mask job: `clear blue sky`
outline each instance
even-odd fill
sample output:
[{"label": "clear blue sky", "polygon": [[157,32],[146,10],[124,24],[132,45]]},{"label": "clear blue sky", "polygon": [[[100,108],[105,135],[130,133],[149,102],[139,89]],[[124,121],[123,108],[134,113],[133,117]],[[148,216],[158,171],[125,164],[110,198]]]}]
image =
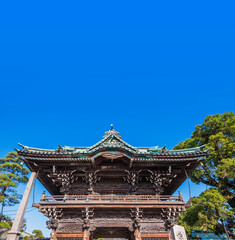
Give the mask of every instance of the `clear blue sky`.
[{"label": "clear blue sky", "polygon": [[[180,141],[189,137],[196,125],[202,123],[206,115],[233,111],[235,106],[234,88],[235,84],[235,26],[234,1],[59,1],[3,1],[0,7],[0,100],[0,157],[4,157],[6,153],[13,150],[19,142],[26,145],[44,148],[57,148],[58,144],[72,146],[90,146],[102,138],[104,131],[108,130],[112,122],[116,130],[120,132],[123,139],[133,146],[166,146],[171,149]],[[45,227],[45,218],[35,210],[26,215],[29,231],[40,227],[47,236],[49,232]],[[43,188],[37,181],[35,201],[39,201]],[[192,195],[198,195],[205,187],[194,187]],[[188,197],[185,182],[181,189],[186,201]],[[23,193],[25,186],[20,186],[19,191]]]}]

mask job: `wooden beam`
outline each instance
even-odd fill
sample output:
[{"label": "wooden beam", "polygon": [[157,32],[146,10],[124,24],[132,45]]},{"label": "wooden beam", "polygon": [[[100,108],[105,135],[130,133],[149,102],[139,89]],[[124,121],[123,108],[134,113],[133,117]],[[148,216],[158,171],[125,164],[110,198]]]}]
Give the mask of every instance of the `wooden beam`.
[{"label": "wooden beam", "polygon": [[83,236],[82,232],[81,234],[58,234],[57,232],[56,237],[59,238],[77,238],[75,237],[80,238],[84,237]]},{"label": "wooden beam", "polygon": [[145,234],[143,233],[141,234],[142,238],[152,238],[161,237],[165,237],[165,238],[169,237],[169,234],[168,233],[164,233],[156,234],[158,233],[154,234]]},{"label": "wooden beam", "polygon": [[72,208],[82,208],[86,207],[95,208],[124,208],[122,209],[129,208],[134,208],[138,206],[140,208],[164,208],[179,207],[183,207],[184,209],[185,203],[180,204],[176,204],[173,202],[170,204],[159,204],[155,205],[147,204],[130,204],[120,205],[120,203],[114,204],[109,204],[105,205],[101,204],[100,205],[96,204],[90,204],[74,205],[69,205],[63,204],[65,205],[55,204],[42,204],[36,206],[39,207],[37,206],[47,207],[54,207],[67,209]]}]

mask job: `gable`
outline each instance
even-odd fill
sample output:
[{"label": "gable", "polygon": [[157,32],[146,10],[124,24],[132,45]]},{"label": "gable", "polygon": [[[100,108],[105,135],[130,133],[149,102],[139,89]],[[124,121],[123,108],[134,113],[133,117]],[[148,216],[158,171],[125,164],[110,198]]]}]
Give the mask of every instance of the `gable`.
[{"label": "gable", "polygon": [[106,132],[104,137],[101,141],[96,144],[92,146],[88,149],[88,153],[93,153],[99,151],[99,150],[104,148],[109,149],[123,149],[132,153],[136,153],[137,151],[137,149],[129,144],[122,140],[118,132],[117,132],[113,130],[108,131],[110,132]]}]

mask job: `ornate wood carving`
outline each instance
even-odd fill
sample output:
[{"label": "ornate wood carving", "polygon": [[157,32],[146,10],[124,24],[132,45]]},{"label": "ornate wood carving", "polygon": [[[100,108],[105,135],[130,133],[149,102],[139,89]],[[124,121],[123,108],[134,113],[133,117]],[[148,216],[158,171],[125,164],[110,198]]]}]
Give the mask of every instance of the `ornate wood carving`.
[{"label": "ornate wood carving", "polygon": [[89,208],[88,207],[81,209],[82,211],[83,227],[83,229],[89,229],[90,225],[90,220],[93,218],[94,214],[94,210],[93,208]]},{"label": "ornate wood carving", "polygon": [[163,232],[165,231],[165,227],[158,224],[151,224],[153,225],[148,224],[143,226],[141,226],[141,232],[152,233]]},{"label": "ornate wood carving", "polygon": [[162,215],[162,217],[165,222],[166,229],[168,230],[176,224],[178,223],[175,220],[176,217],[182,212],[182,208],[178,207],[176,208],[170,208],[162,209],[161,217]]},{"label": "ornate wood carving", "polygon": [[168,186],[168,185],[173,181],[171,180],[177,176],[176,174],[171,172],[171,169],[170,166],[168,171],[163,171],[157,170],[159,171],[154,171],[148,170],[149,174],[150,172],[150,177],[146,177],[146,179],[150,181],[153,185],[156,193],[161,194],[164,192],[164,188]]},{"label": "ornate wood carving", "polygon": [[72,182],[73,184],[75,180],[76,180],[78,179],[73,176],[75,175],[73,175],[76,170],[69,172],[59,172],[57,175],[57,179],[61,180],[62,186],[65,187],[66,187],[72,184]]},{"label": "ornate wood carving", "polygon": [[111,160],[112,163],[114,159],[121,158],[125,155],[121,153],[103,153],[101,156],[108,159],[112,159]]},{"label": "ornate wood carving", "polygon": [[53,220],[49,221],[46,221],[47,227],[49,229],[51,229],[56,230],[58,226],[58,220]]},{"label": "ornate wood carving", "polygon": [[68,190],[68,187],[75,182],[78,178],[74,176],[74,172],[76,172],[76,170],[70,171],[57,171],[55,166],[53,166],[52,173],[49,173],[47,176],[51,178],[53,182],[56,186],[61,186]]},{"label": "ornate wood carving", "polygon": [[96,152],[101,149],[106,148],[112,148],[123,149],[127,150],[127,151],[132,153],[136,153],[137,150],[133,147],[122,140],[118,132],[117,132],[113,130],[112,131],[106,132],[104,137],[103,141],[100,142],[91,147],[90,146],[89,153],[91,153]]},{"label": "ornate wood carving", "polygon": [[52,229],[56,229],[58,226],[58,221],[63,215],[62,210],[61,208],[45,207],[40,207],[39,210],[41,212],[47,217],[51,220],[46,222],[47,226],[47,228]]},{"label": "ornate wood carving", "polygon": [[73,223],[80,224],[81,226],[82,222],[82,219],[80,214],[76,213],[78,211],[74,211],[74,213],[64,213],[61,219],[60,218],[60,223]]},{"label": "ornate wood carving", "polygon": [[82,227],[75,223],[72,223],[68,224],[64,225],[64,224],[57,229],[58,232],[63,233],[75,233],[82,232]]},{"label": "ornate wood carving", "polygon": [[142,215],[143,217],[143,209],[136,207],[138,208],[134,208],[130,209],[130,213],[132,220],[133,218],[134,225],[134,229],[140,230],[140,228],[141,224],[140,226]]},{"label": "ornate wood carving", "polygon": [[63,215],[62,209],[61,208],[51,207],[40,207],[39,210],[41,212],[47,217],[51,220],[54,220],[61,219],[61,218]]},{"label": "ornate wood carving", "polygon": [[99,181],[102,178],[98,176],[97,177],[97,172],[98,174],[99,170],[94,171],[92,170],[88,171],[90,170],[86,171],[83,172],[85,172],[85,176],[81,179],[88,184],[88,190],[92,192],[93,190],[94,184],[96,184],[98,180]]},{"label": "ornate wood carving", "polygon": [[105,212],[100,213],[99,216],[97,213],[93,220],[92,221],[92,223],[90,227],[90,230],[93,231],[98,228],[106,226],[115,228],[116,227],[125,227],[129,229],[131,231],[133,231],[133,221],[130,216],[130,212],[126,211],[128,212],[122,212],[118,213],[118,212],[110,214],[108,214]]},{"label": "ornate wood carving", "polygon": [[134,192],[136,191],[137,183],[141,180],[141,176],[140,178],[139,174],[141,171],[142,170],[137,171],[131,170],[132,171],[124,170],[127,172],[127,176],[123,178],[125,179],[124,180],[128,182],[131,186],[131,190]]}]

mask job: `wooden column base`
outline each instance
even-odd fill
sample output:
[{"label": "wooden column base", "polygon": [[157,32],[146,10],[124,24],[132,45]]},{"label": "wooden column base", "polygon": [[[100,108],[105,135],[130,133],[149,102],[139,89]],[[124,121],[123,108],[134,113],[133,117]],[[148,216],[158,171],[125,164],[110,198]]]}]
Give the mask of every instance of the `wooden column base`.
[{"label": "wooden column base", "polygon": [[89,240],[89,236],[90,234],[89,230],[86,230],[86,228],[83,232],[83,240]]},{"label": "wooden column base", "polygon": [[134,233],[135,239],[136,240],[141,240],[141,238],[140,231],[136,229]]}]

